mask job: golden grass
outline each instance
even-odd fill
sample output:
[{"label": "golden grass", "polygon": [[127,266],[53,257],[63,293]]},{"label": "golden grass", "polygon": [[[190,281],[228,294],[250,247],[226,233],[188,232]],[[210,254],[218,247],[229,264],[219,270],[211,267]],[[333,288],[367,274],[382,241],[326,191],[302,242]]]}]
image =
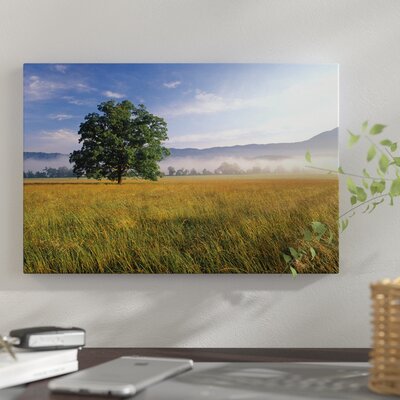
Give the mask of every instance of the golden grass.
[{"label": "golden grass", "polygon": [[[164,178],[157,182],[127,180],[121,185],[71,179],[49,180],[26,180],[24,187],[24,272],[29,273],[276,273],[289,272],[281,255],[289,246],[300,247],[303,229],[315,219],[325,223],[335,232],[338,209],[338,180],[321,177],[292,177],[272,179],[268,177],[202,177]],[[319,253],[313,263],[305,261],[302,273],[327,273],[338,272],[337,234],[335,235],[333,248],[326,248],[313,244]]]}]

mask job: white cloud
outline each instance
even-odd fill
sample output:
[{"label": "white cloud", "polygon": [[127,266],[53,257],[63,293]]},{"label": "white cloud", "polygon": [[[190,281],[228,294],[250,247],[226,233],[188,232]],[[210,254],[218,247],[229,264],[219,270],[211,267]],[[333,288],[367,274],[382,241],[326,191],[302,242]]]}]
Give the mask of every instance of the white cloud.
[{"label": "white cloud", "polygon": [[55,91],[60,90],[66,89],[66,85],[62,82],[50,81],[41,79],[35,75],[31,75],[25,84],[25,94],[28,100],[41,100],[51,98]]},{"label": "white cloud", "polygon": [[43,79],[36,75],[32,75],[25,81],[24,92],[27,100],[41,100],[50,99],[56,96],[57,92],[68,90],[74,90],[78,92],[89,92],[97,90],[92,88],[88,85],[82,82],[76,81],[64,81],[51,80]]},{"label": "white cloud", "polygon": [[80,147],[78,141],[79,137],[76,131],[68,129],[59,129],[52,131],[42,131],[37,137],[35,141],[35,146],[39,150],[32,150],[35,151],[58,152],[63,153],[69,152]]},{"label": "white cloud", "polygon": [[180,81],[169,81],[171,82],[167,82],[163,83],[163,86],[169,89],[174,89],[178,87],[182,82]]},{"label": "white cloud", "polygon": [[61,64],[57,64],[52,67],[56,70],[56,71],[64,74],[64,72],[65,74],[68,68],[66,65]]},{"label": "white cloud", "polygon": [[72,83],[72,88],[75,89],[80,92],[88,92],[95,91],[97,90],[84,83],[78,82],[73,84]]},{"label": "white cloud", "polygon": [[58,129],[60,130],[50,131],[44,131],[40,134],[40,138],[42,139],[49,140],[47,139],[56,140],[67,140],[72,142],[77,140],[78,139],[77,132],[69,129]]},{"label": "white cloud", "polygon": [[69,114],[65,114],[59,113],[61,114],[52,114],[48,115],[48,118],[54,120],[61,121],[73,118],[74,116]]},{"label": "white cloud", "polygon": [[[259,143],[295,142],[309,139],[313,136],[338,126],[338,89],[337,77],[333,74],[316,78],[312,81],[306,81],[289,87],[278,93],[272,93],[259,98],[247,98],[243,97],[229,98],[224,98],[215,94],[199,91],[191,102],[168,108],[165,112],[169,116],[219,113],[228,110],[239,110],[251,108],[251,116],[246,112],[236,112],[234,118],[219,124],[220,130],[207,129],[195,132],[190,127],[190,117],[187,125],[189,134],[185,135],[170,133],[169,146],[182,148],[187,147],[201,148]],[[220,115],[221,122],[224,115]]]},{"label": "white cloud", "polygon": [[69,104],[77,105],[79,106],[86,105],[90,105],[94,102],[92,100],[88,99],[76,99],[75,97],[71,96],[63,96],[62,99],[66,100]]},{"label": "white cloud", "polygon": [[181,104],[176,104],[166,109],[161,111],[161,114],[171,117],[198,114],[209,114],[242,109],[260,107],[266,107],[268,104],[268,99],[265,97],[253,98],[225,97],[213,93],[197,90],[193,99],[189,102]]},{"label": "white cloud", "polygon": [[108,91],[104,91],[103,94],[104,95],[107,97],[112,98],[120,99],[126,96],[125,95],[125,94],[120,93],[107,90]]}]

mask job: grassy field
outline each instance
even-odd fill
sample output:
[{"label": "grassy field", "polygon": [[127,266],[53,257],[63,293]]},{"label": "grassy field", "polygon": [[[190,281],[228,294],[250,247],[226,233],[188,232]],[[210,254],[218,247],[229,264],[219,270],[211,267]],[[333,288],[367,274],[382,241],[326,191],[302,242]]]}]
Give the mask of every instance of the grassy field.
[{"label": "grassy field", "polygon": [[[338,187],[336,179],[320,175],[315,177],[289,177],[241,176],[235,177],[209,176],[164,178],[157,182],[127,180],[121,185],[102,182],[68,179],[24,180],[24,272],[29,273],[276,273],[289,272],[282,258],[282,252],[287,251],[288,246],[299,247],[304,229],[312,220],[319,220],[329,225],[335,233],[338,208]],[[313,244],[319,254],[312,263],[305,260],[302,273],[338,273],[338,239],[336,234],[332,249]]]}]

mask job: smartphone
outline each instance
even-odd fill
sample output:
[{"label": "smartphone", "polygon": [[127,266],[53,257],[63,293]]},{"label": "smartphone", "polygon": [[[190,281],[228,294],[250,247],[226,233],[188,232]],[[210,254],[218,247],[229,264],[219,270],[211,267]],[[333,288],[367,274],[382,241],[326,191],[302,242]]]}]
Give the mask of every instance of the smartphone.
[{"label": "smartphone", "polygon": [[129,397],[152,385],[193,368],[193,361],[186,359],[152,358],[139,357],[121,357],[114,360],[50,381],[48,385],[49,389],[54,392],[70,393],[84,395],[102,395],[120,397]]}]

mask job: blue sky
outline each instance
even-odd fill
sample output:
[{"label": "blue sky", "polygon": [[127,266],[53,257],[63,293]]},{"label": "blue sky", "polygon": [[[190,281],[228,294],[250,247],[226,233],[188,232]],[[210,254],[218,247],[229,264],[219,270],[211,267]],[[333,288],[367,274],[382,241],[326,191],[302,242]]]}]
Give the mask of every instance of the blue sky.
[{"label": "blue sky", "polygon": [[119,101],[128,99],[135,104],[143,103],[153,113],[163,117],[167,121],[169,139],[166,147],[187,148],[202,148],[260,143],[291,142],[305,140],[321,132],[338,127],[338,65],[260,64],[24,64],[24,147],[25,151],[37,151],[67,153],[79,148],[77,131],[86,114],[97,111],[96,106],[101,102],[111,99]]}]

